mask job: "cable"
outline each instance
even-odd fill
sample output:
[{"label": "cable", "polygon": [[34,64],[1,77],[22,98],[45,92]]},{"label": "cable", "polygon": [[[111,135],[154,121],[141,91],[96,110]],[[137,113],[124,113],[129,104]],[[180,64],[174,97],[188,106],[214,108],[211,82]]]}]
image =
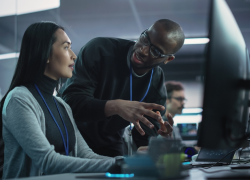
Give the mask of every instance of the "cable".
[{"label": "cable", "polygon": [[216,165],[217,164],[226,157],[230,154],[239,149],[238,147],[237,149],[235,149],[231,151],[219,160],[215,163],[207,167],[203,167],[203,169],[208,169]]}]

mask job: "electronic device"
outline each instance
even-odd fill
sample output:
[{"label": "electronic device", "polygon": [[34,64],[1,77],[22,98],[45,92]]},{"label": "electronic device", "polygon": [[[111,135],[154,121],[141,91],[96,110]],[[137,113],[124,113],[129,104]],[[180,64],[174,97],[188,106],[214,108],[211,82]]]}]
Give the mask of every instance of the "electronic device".
[{"label": "electronic device", "polygon": [[246,139],[246,129],[248,117],[248,112],[249,90],[246,89],[249,88],[249,54],[241,32],[232,13],[224,0],[211,0],[209,30],[209,37],[210,41],[207,48],[207,55],[205,64],[204,79],[204,93],[202,119],[199,129],[198,140],[198,146],[215,149],[215,148],[222,149],[241,147],[242,142]]},{"label": "electronic device", "polygon": [[[226,165],[231,163],[235,152],[236,150],[232,152],[230,152],[234,149],[228,149],[220,150],[216,149],[214,150],[205,148],[201,148],[197,157],[195,161],[191,161],[191,164],[194,166],[205,166],[214,164],[218,161],[217,165]],[[219,162],[218,162],[221,158],[222,160]],[[222,157],[226,156],[225,157],[225,158]],[[229,153],[231,154],[228,154]]]},{"label": "electronic device", "polygon": [[177,126],[179,130],[181,136],[183,140],[196,140],[197,138],[197,124],[195,123],[177,123]]}]

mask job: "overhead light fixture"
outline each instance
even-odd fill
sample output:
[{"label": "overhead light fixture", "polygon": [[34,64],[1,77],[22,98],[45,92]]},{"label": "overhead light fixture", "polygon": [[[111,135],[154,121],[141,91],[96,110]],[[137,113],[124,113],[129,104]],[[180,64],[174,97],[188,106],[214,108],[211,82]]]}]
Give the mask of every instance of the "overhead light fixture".
[{"label": "overhead light fixture", "polygon": [[[211,40],[208,38],[185,38],[184,43],[185,45],[192,44],[205,44],[209,42]],[[132,37],[127,36],[123,36],[118,38],[124,39],[128,39],[132,40],[136,42],[137,40],[139,40],[134,37],[130,38]]]},{"label": "overhead light fixture", "polygon": [[186,38],[184,42],[185,45],[190,44],[205,44],[209,42],[211,40],[208,38]]},{"label": "overhead light fixture", "polygon": [[0,54],[0,60],[10,59],[14,58],[18,58],[19,57],[19,53],[9,53],[5,54]]},{"label": "overhead light fixture", "polygon": [[178,115],[174,116],[173,120],[174,118],[174,125],[177,126],[175,125],[180,124],[185,123],[183,124],[192,123],[196,123],[198,126],[198,122],[199,124],[202,120],[202,115],[200,114],[196,115],[182,115],[182,116],[180,115],[176,116]]},{"label": "overhead light fixture", "polygon": [[[186,38],[184,42],[184,44],[205,44],[209,42],[210,41],[209,38]],[[7,54],[3,54],[1,55],[0,53],[0,60],[13,58],[17,58],[19,55],[19,53],[9,53]],[[192,109],[188,110],[191,111],[191,110]],[[195,113],[197,112],[192,112]],[[21,0],[23,1],[25,0]],[[185,112],[185,109],[184,110]]]},{"label": "overhead light fixture", "polygon": [[56,8],[60,7],[60,0],[0,0],[0,5],[1,3],[0,10],[0,17],[6,16],[17,15],[25,14],[30,13],[47,10]]},{"label": "overhead light fixture", "polygon": [[196,114],[202,113],[203,109],[201,108],[183,108],[182,113],[189,114],[198,113]]}]

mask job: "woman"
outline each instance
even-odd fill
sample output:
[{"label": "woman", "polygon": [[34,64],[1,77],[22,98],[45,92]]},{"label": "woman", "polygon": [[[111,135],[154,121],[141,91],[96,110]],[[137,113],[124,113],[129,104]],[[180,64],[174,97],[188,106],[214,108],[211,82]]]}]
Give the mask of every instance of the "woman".
[{"label": "woman", "polygon": [[105,172],[114,164],[119,157],[111,158],[98,155],[94,153],[88,146],[80,134],[77,128],[70,108],[61,98],[53,96],[53,92],[60,78],[71,78],[74,65],[74,61],[77,57],[71,49],[71,42],[63,28],[51,22],[41,22],[30,25],[25,32],[23,37],[20,54],[14,75],[9,89],[7,93],[3,98],[1,102],[1,107],[2,115],[1,120],[3,129],[2,132],[4,143],[4,155],[3,178],[12,178],[53,174],[75,172]]}]

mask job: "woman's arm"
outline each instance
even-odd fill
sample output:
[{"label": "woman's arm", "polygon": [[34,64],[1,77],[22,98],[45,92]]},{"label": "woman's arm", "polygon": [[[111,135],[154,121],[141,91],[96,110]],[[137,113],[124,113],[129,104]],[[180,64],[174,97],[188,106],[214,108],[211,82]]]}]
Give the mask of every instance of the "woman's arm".
[{"label": "woman's arm", "polygon": [[[77,150],[78,154],[77,152],[78,155],[77,156],[79,157],[91,159],[114,159],[114,158],[105,156],[99,155],[93,152],[89,147],[83,138],[78,129],[77,127],[76,129],[77,146]],[[122,159],[125,157],[121,156],[116,156],[118,157],[115,157],[115,159]]]},{"label": "woman's arm", "polygon": [[53,174],[75,172],[103,172],[107,171],[110,166],[115,163],[115,158],[105,159],[86,159],[74,157],[65,156],[55,152],[54,147],[50,145],[50,144],[41,129],[40,122],[36,113],[37,110],[29,103],[24,99],[17,97],[12,97],[9,101],[6,107],[5,112],[3,116],[3,124],[14,137],[18,143],[23,149],[25,153],[29,156],[39,169],[45,174]]}]

